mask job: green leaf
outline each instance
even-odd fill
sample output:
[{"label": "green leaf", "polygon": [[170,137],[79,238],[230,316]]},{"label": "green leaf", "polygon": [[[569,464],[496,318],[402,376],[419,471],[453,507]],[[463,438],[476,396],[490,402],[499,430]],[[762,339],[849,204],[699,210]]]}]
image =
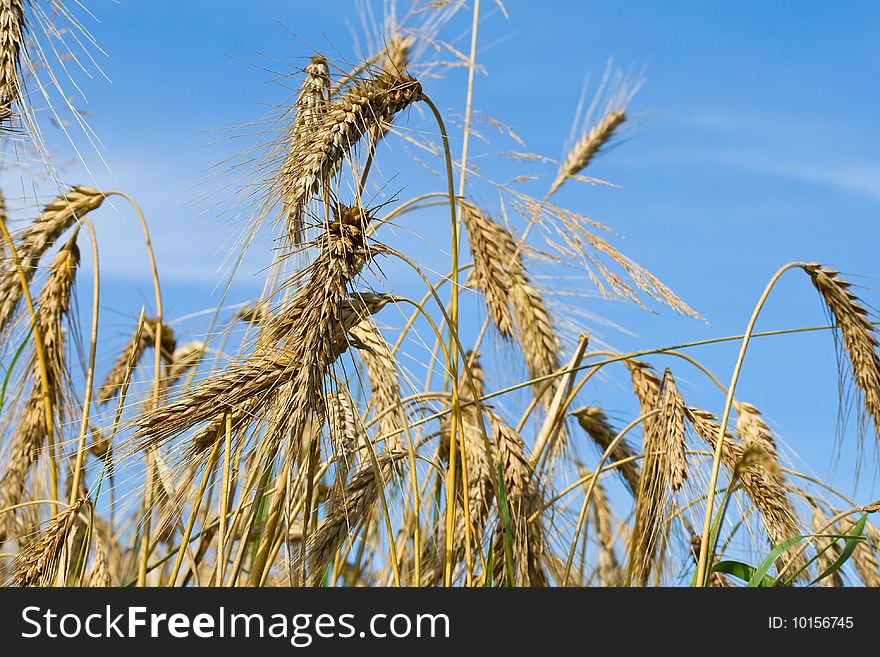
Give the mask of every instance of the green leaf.
[{"label": "green leaf", "polygon": [[511,524],[511,520],[506,489],[501,464],[499,463],[498,467],[499,489],[499,498],[498,502],[502,524],[502,532],[505,567],[505,577],[507,585],[511,587],[515,586],[514,571],[514,562],[512,545]]},{"label": "green leaf", "polygon": [[5,401],[6,392],[9,381],[14,368],[17,362],[29,341],[32,331],[32,327],[31,327],[20,346],[17,349],[9,366],[6,371],[0,392],[0,409],[1,411]]},{"label": "green leaf", "polygon": [[860,542],[864,540],[862,536],[867,519],[867,514],[863,514],[861,518],[855,523],[850,530],[844,537],[846,541],[844,548],[838,558],[821,574],[816,579],[811,582],[811,585],[815,584],[839,570],[850,557]]},{"label": "green leaf", "polygon": [[[757,568],[741,562],[729,560],[716,562],[711,569],[709,573],[718,572],[730,575],[739,579],[744,582],[749,582],[753,576]],[[763,583],[766,584],[768,580],[771,585],[773,580],[766,575]]]},{"label": "green leaf", "polygon": [[803,535],[797,535],[785,541],[772,550],[754,572],[747,584],[748,587],[757,587],[762,586],[766,575],[771,567],[779,556],[792,546],[807,538]]}]

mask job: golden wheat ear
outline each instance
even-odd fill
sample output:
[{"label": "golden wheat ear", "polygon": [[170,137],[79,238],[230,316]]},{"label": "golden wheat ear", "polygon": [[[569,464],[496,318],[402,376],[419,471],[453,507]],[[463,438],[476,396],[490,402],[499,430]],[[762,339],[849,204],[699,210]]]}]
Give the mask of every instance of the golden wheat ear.
[{"label": "golden wheat ear", "polygon": [[[761,440],[743,444],[737,443],[729,433],[725,433],[721,451],[722,461],[731,474],[736,475],[743,490],[758,510],[770,545],[776,547],[800,533],[797,515],[790,499],[781,469],[776,460],[775,451],[769,452]],[[713,414],[689,407],[686,416],[698,436],[711,447],[715,448],[721,428]],[[805,563],[801,557],[790,557],[787,552],[776,561],[781,569],[793,559],[798,570]]]},{"label": "golden wheat ear", "polygon": [[840,331],[843,346],[850,363],[852,375],[860,397],[865,415],[872,421],[878,440],[880,440],[880,355],[878,355],[878,341],[876,329],[868,319],[869,314],[858,298],[851,290],[851,284],[840,277],[838,273],[817,263],[812,263],[803,266],[825,303]]},{"label": "golden wheat ear", "polygon": [[5,121],[13,115],[12,105],[20,100],[21,94],[21,85],[19,81],[21,58],[24,47],[24,36],[26,28],[24,12],[24,0],[0,0],[0,121]]},{"label": "golden wheat ear", "polygon": [[[27,281],[31,280],[43,256],[70,227],[89,212],[96,209],[103,203],[105,196],[102,192],[85,186],[73,187],[67,194],[58,197],[46,206],[39,217],[19,234],[16,247],[19,263]],[[0,265],[0,332],[8,325],[23,294],[16,264],[9,255],[4,253]]]},{"label": "golden wheat ear", "polygon": [[25,549],[20,552],[15,561],[15,570],[12,580],[13,585],[22,587],[54,585],[70,534],[76,523],[78,515],[89,502],[81,497],[73,504],[56,515],[49,523],[37,539],[29,543]]},{"label": "golden wheat ear", "polygon": [[[617,432],[612,428],[604,411],[596,407],[582,407],[572,413],[582,428],[598,447],[601,453],[605,452],[615,439]],[[626,461],[617,469],[630,491],[634,494],[638,491],[641,473],[640,468],[635,460],[636,453],[629,444],[621,440],[617,443],[609,454],[611,462]]]}]

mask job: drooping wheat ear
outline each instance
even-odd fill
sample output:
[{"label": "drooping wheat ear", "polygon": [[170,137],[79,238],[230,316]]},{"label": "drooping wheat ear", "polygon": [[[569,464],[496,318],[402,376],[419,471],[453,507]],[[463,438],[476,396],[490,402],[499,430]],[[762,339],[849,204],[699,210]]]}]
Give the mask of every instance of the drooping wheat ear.
[{"label": "drooping wheat ear", "polygon": [[[376,478],[376,471],[370,461],[365,461],[344,489],[340,504],[329,512],[310,537],[307,558],[309,577],[311,585],[316,585],[323,578],[325,569],[345,540],[361,521],[372,509],[378,497],[380,485]],[[407,456],[407,450],[383,451],[378,455],[379,469],[385,482],[392,478],[395,464]]]},{"label": "drooping wheat ear", "polygon": [[[188,372],[194,368],[197,367],[204,355],[205,349],[205,343],[202,341],[191,341],[175,349],[166,365],[165,372],[163,379],[163,384],[166,388],[174,385]],[[165,329],[163,327],[163,338]]]},{"label": "drooping wheat ear", "polygon": [[280,343],[273,349],[259,349],[245,360],[234,363],[163,407],[148,412],[139,419],[138,438],[150,437],[150,443],[172,437],[199,423],[217,418],[218,409],[236,409],[247,403],[253,403],[252,413],[277,400],[275,393],[283,388],[291,393],[277,410],[286,418],[285,431],[298,436],[312,416],[322,422],[324,416],[323,381],[330,368],[349,345],[348,331],[382,303],[359,302],[361,296],[347,300],[348,286],[370,259],[372,251],[366,244],[366,230],[370,217],[362,208],[337,205],[334,209],[334,219],[315,243],[320,252],[303,272],[307,279],[290,301],[265,327],[266,344]]},{"label": "drooping wheat ear", "polygon": [[386,437],[385,448],[391,450],[404,447],[404,438],[400,432],[404,419],[401,415],[401,390],[393,355],[380,330],[371,318],[366,318],[350,330],[368,378],[371,392],[371,402],[377,421],[378,435]]},{"label": "drooping wheat ear", "polygon": [[637,586],[646,586],[649,578],[656,565],[658,544],[662,543],[664,527],[668,530],[668,523],[664,523],[671,495],[681,487],[686,476],[684,413],[685,408],[670,372],[666,369],[658,394],[656,407],[660,412],[645,430],[644,447],[645,457],[637,494],[633,535],[630,545],[628,580]]},{"label": "drooping wheat ear", "polygon": [[[40,260],[45,253],[66,230],[89,212],[99,207],[105,198],[103,193],[85,186],[76,186],[68,193],[55,199],[45,207],[41,215],[18,235],[17,254],[23,271],[28,281],[33,277]],[[4,254],[0,269],[0,332],[7,326],[17,307],[22,293],[16,265],[8,254]]]},{"label": "drooping wheat ear", "polygon": [[[624,585],[624,578],[614,548],[615,542],[611,514],[611,508],[601,482],[597,481],[593,489],[591,505],[595,524],[595,529],[598,546],[598,563],[597,572],[601,587],[616,587]],[[579,474],[583,478],[592,473],[581,467]]]},{"label": "drooping wheat ear", "polygon": [[95,543],[95,549],[93,562],[89,570],[86,574],[84,584],[88,587],[92,588],[97,587],[103,588],[112,586],[112,583],[107,555],[101,533],[97,528],[93,528],[93,532]]},{"label": "drooping wheat ear", "polygon": [[626,120],[626,109],[622,107],[611,110],[578,141],[565,158],[550,189],[551,194],[555,193],[565,182],[585,169],[596,155],[611,139],[616,131]]},{"label": "drooping wheat ear", "polygon": [[[604,411],[597,407],[583,407],[573,412],[580,425],[596,444],[603,454],[617,435],[613,428],[612,428]],[[633,460],[625,463],[617,470],[633,494],[638,491],[640,475],[640,468],[637,462]],[[629,444],[622,440],[615,445],[609,455],[609,461],[613,462],[627,459],[636,456],[635,452]]]},{"label": "drooping wheat ear", "polygon": [[303,133],[282,166],[276,183],[284,208],[287,224],[297,235],[297,227],[302,227],[305,207],[343,162],[348,153],[362,137],[375,127],[391,121],[395,115],[421,97],[421,85],[411,76],[382,73],[373,78],[355,82],[336,100],[329,104],[317,128]]},{"label": "drooping wheat ear", "polygon": [[514,323],[511,307],[512,269],[519,270],[520,274],[524,274],[521,260],[517,254],[516,245],[513,235],[504,227],[492,220],[475,205],[461,201],[460,206],[463,223],[467,232],[470,249],[474,265],[473,279],[479,290],[483,293],[487,309],[500,334],[506,338],[513,337]]},{"label": "drooping wheat ear", "polygon": [[[819,574],[823,573],[833,565],[842,554],[837,540],[830,538],[816,538],[815,545],[818,556],[816,563]],[[812,524],[813,532],[817,534],[824,534],[839,533],[836,526],[828,526],[829,519],[817,505],[813,503],[812,510]],[[820,581],[820,586],[838,588],[844,586],[839,569]]]},{"label": "drooping wheat ear", "polygon": [[39,537],[20,551],[15,563],[15,570],[12,581],[13,585],[25,587],[34,586],[49,586],[53,585],[67,540],[80,512],[88,503],[86,499],[80,498],[75,503],[59,513],[50,521]]},{"label": "drooping wheat ear", "polygon": [[21,99],[21,83],[19,79],[21,71],[21,58],[24,48],[24,36],[26,28],[24,13],[24,0],[0,0],[0,121],[8,119],[12,114],[12,105]]},{"label": "drooping wheat ear", "polygon": [[776,459],[777,453],[774,437],[770,429],[764,421],[759,411],[753,405],[743,402],[734,401],[733,405],[737,413],[736,432],[741,441],[746,448],[756,444]]},{"label": "drooping wheat ear", "polygon": [[[320,129],[329,104],[329,90],[331,81],[327,59],[320,55],[314,55],[309,65],[304,68],[305,77],[294,107],[295,113],[286,137],[286,155],[281,169],[286,172],[293,171],[297,163],[297,151],[314,133]],[[287,194],[283,194],[285,217],[289,233],[298,244],[302,241],[303,229],[300,213],[289,206],[290,199]]]},{"label": "drooping wheat ear", "polygon": [[[379,67],[384,73],[396,76],[402,76],[409,65],[410,53],[414,40],[412,36],[395,33],[388,41],[379,58]],[[390,127],[390,122],[381,122],[371,130],[370,138],[375,145],[386,135]]]},{"label": "drooping wheat ear", "polygon": [[[129,366],[130,362],[132,368],[137,367],[146,351],[155,346],[157,322],[156,318],[149,318],[144,321],[143,327],[139,334],[136,330],[131,336],[115,361],[113,366],[98,391],[97,400],[100,405],[110,401],[121,389],[128,374],[130,378]],[[168,325],[163,323],[161,334],[161,345],[162,357],[166,364],[173,363],[173,359],[176,348],[176,340],[174,332]]]},{"label": "drooping wheat ear", "polygon": [[331,509],[339,505],[347,482],[349,473],[355,461],[358,448],[362,439],[358,420],[357,411],[350,395],[344,389],[329,396],[326,401],[327,409],[327,423],[328,431],[334,451],[334,459],[335,467],[334,478],[329,495],[329,505]]},{"label": "drooping wheat ear", "polygon": [[[474,266],[473,279],[484,296],[488,312],[502,337],[511,338],[515,332],[521,345],[529,373],[532,378],[548,376],[558,369],[561,346],[551,316],[539,291],[532,285],[517,246],[515,238],[508,229],[493,220],[477,206],[467,202],[461,202],[462,219],[466,229]],[[545,382],[536,385],[536,390],[545,390],[540,399],[546,408],[552,400],[553,392]]]},{"label": "drooping wheat ear", "polygon": [[[493,413],[491,420],[492,436],[497,452],[496,462],[500,470],[504,485],[509,509],[511,529],[510,541],[512,546],[515,573],[513,579],[517,586],[540,587],[548,586],[542,563],[545,546],[544,525],[540,513],[543,507],[541,494],[530,467],[524,442],[517,432]],[[503,527],[501,522],[495,540],[494,581],[497,586],[503,586],[505,581],[505,551],[503,539]],[[532,523],[527,520],[536,513],[540,514]]]},{"label": "drooping wheat ear", "polygon": [[[522,346],[529,375],[533,378],[548,376],[559,368],[559,355],[561,346],[550,314],[539,291],[525,279],[515,279],[512,291],[512,299],[514,319]],[[546,409],[553,400],[553,388],[544,382],[538,385],[546,391],[541,395],[542,403]]]},{"label": "drooping wheat ear", "polygon": [[89,430],[90,443],[89,448],[90,453],[99,458],[104,459],[108,457],[112,451],[112,442],[111,438],[94,425],[90,425]]},{"label": "drooping wheat ear", "polygon": [[234,320],[244,322],[248,324],[260,324],[272,314],[268,304],[265,300],[257,300],[245,304],[238,309],[234,316]]},{"label": "drooping wheat ear", "polygon": [[[797,516],[789,497],[782,472],[772,453],[759,443],[747,445],[736,443],[731,435],[726,433],[722,448],[722,462],[731,473],[737,473],[743,490],[761,514],[761,519],[771,547],[776,547],[799,533]],[[688,421],[692,424],[697,435],[714,449],[721,428],[712,414],[699,409],[689,408],[687,414]],[[787,552],[776,561],[781,569],[792,559]],[[802,557],[797,557],[795,565],[799,569],[804,564]]]},{"label": "drooping wheat ear", "polygon": [[850,291],[851,284],[841,278],[838,273],[817,263],[803,267],[819,292],[839,328],[844,348],[849,358],[853,376],[863,405],[864,413],[874,424],[875,432],[880,440],[880,356],[878,356],[878,340],[875,328],[868,319],[868,313],[855,294]]},{"label": "drooping wheat ear", "polygon": [[[65,399],[69,393],[69,377],[65,357],[65,337],[63,323],[70,310],[72,290],[79,261],[79,253],[75,234],[59,251],[51,263],[48,277],[38,298],[37,320],[44,353],[50,405],[55,423],[59,425],[64,421]],[[40,450],[48,434],[42,386],[37,358],[33,355],[28,366],[33,383],[30,395],[25,402],[19,425],[13,438],[11,454],[3,478],[0,482],[0,509],[19,503],[24,493],[26,478],[32,466],[38,459]],[[7,536],[14,514],[7,513],[0,517],[0,541]]]}]

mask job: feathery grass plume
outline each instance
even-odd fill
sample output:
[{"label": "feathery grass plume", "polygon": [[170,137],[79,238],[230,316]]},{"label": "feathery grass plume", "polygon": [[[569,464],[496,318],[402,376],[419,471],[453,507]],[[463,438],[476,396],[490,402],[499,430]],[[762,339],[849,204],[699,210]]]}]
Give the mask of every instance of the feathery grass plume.
[{"label": "feathery grass plume", "polygon": [[[819,574],[823,573],[834,564],[841,555],[841,550],[837,539],[829,538],[816,538],[815,545],[818,556],[816,563]],[[838,533],[838,528],[834,525],[828,526],[829,519],[817,505],[813,503],[812,510],[812,529],[815,534],[829,534]],[[828,587],[839,588],[843,586],[842,578],[839,569],[823,579],[819,583],[821,587]]]},{"label": "feathery grass plume", "polygon": [[28,587],[35,586],[52,586],[54,582],[67,540],[76,523],[79,513],[88,503],[87,499],[80,498],[72,505],[55,515],[37,539],[28,544],[18,555],[15,561],[15,570],[12,580],[14,586]]},{"label": "feathery grass plume", "polygon": [[[580,425],[603,453],[609,447],[616,436],[616,432],[612,428],[604,411],[597,407],[583,407],[572,412]],[[639,490],[640,468],[636,461],[630,461],[616,468],[630,490],[634,494]],[[610,452],[609,461],[614,462],[634,457],[636,454],[630,445],[621,439]]]},{"label": "feathery grass plume", "polygon": [[401,390],[393,355],[381,332],[372,319],[367,317],[350,330],[368,378],[371,392],[370,402],[376,415],[378,436],[385,436],[385,449],[404,448],[404,436],[400,433],[404,419],[401,410]]},{"label": "feathery grass plume", "polygon": [[[655,408],[661,411],[646,428],[644,442],[645,459],[640,479],[636,503],[633,539],[630,544],[628,580],[638,586],[645,586],[656,564],[658,544],[663,540],[661,533],[664,529],[664,521],[671,495],[681,487],[686,476],[684,413],[685,407],[668,368],[660,385]],[[640,371],[645,374],[644,368],[635,368],[633,372]],[[639,379],[643,384],[646,379]]]},{"label": "feathery grass plume", "polygon": [[[730,434],[726,434],[722,446],[722,461],[729,471],[737,474],[743,490],[761,514],[761,519],[771,547],[776,547],[799,533],[797,515],[789,498],[782,472],[772,453],[758,442],[748,446],[736,443]],[[699,409],[688,408],[687,418],[700,438],[714,449],[721,428],[712,414]],[[791,553],[784,553],[776,562],[781,569],[791,559]],[[797,571],[804,564],[803,559],[799,555],[793,565]],[[754,450],[759,450],[758,458],[754,458]]]},{"label": "feathery grass plume", "polygon": [[[297,149],[321,128],[324,116],[328,109],[330,85],[331,81],[327,59],[320,55],[314,55],[309,65],[304,68],[305,77],[297,100],[294,107],[295,113],[286,138],[287,149],[282,168],[285,174],[280,180],[286,181],[289,174],[294,171],[297,164]],[[283,190],[284,207],[283,209],[289,235],[293,237],[295,243],[301,243],[303,234],[301,212],[290,207],[291,195],[288,190]]]},{"label": "feathery grass plume", "polygon": [[216,417],[218,409],[235,409],[250,400],[255,400],[254,412],[274,399],[277,392],[287,385],[291,393],[284,403],[286,431],[298,436],[312,415],[324,421],[323,381],[330,368],[350,344],[346,333],[369,312],[383,305],[371,298],[358,305],[357,298],[347,299],[348,286],[373,255],[366,242],[366,228],[371,217],[364,209],[337,204],[334,209],[334,217],[316,243],[319,253],[303,272],[307,279],[290,301],[287,308],[278,313],[264,329],[269,337],[268,343],[280,342],[276,349],[261,349],[247,358],[202,381],[197,388],[142,416],[138,422],[137,438],[149,438],[150,443],[172,437],[192,426]]},{"label": "feathery grass plume", "polygon": [[[593,488],[591,508],[595,524],[595,529],[598,546],[598,557],[597,572],[601,587],[617,587],[623,585],[624,577],[614,549],[614,534],[612,525],[611,510],[604,488],[599,480]],[[591,474],[587,469],[581,468],[579,474],[582,479]]]},{"label": "feathery grass plume", "polygon": [[[31,224],[20,232],[17,238],[16,250],[21,267],[28,282],[32,279],[41,258],[60,236],[78,220],[101,205],[105,197],[102,192],[85,186],[76,186],[65,195],[60,196],[46,206],[39,217]],[[13,315],[23,294],[16,264],[10,254],[4,253],[0,268],[0,331],[5,329]]]},{"label": "feathery grass plume", "polygon": [[375,127],[391,121],[395,115],[417,100],[423,94],[419,82],[410,76],[381,73],[373,78],[354,82],[339,98],[330,103],[317,128],[304,132],[285,160],[276,182],[283,204],[287,225],[294,235],[302,231],[304,210],[313,197],[343,163],[347,154],[361,138]]},{"label": "feathery grass plume", "polygon": [[[513,579],[517,586],[544,587],[548,585],[542,564],[546,541],[541,511],[543,506],[541,494],[530,467],[524,442],[517,432],[502,420],[493,414],[491,418],[492,437],[496,447],[498,464],[504,484],[510,516],[511,541],[515,573]],[[500,522],[494,548],[494,582],[496,586],[504,586],[505,555],[502,526]],[[532,522],[527,521],[536,511],[539,516]]]},{"label": "feathery grass plume", "polygon": [[753,405],[743,402],[734,401],[733,404],[737,414],[736,427],[736,432],[744,446],[747,448],[752,445],[757,445],[767,451],[772,457],[776,458],[777,452],[774,438],[771,431],[764,421],[759,411]]},{"label": "feathery grass plume", "polygon": [[12,116],[12,105],[21,99],[21,84],[19,78],[21,70],[21,58],[24,48],[24,37],[26,29],[26,23],[24,15],[24,0],[0,0],[0,122]]},{"label": "feathery grass plume", "polygon": [[849,358],[853,377],[859,392],[864,411],[862,427],[865,427],[864,415],[869,416],[874,425],[875,432],[880,440],[880,356],[878,356],[878,340],[875,328],[868,319],[868,313],[855,294],[850,291],[851,284],[839,277],[838,273],[817,263],[812,263],[803,267],[822,297],[840,331],[844,348]]},{"label": "feathery grass plume", "polygon": [[[386,483],[392,478],[396,464],[407,456],[407,450],[386,451],[377,455],[382,482],[376,481],[376,471],[371,461],[366,460],[353,476],[343,491],[341,503],[329,512],[309,538],[306,561],[311,585],[316,585],[324,578],[326,568],[344,541],[372,509],[378,498],[380,483]],[[295,573],[300,568],[294,568]]]},{"label": "feathery grass plume", "polygon": [[[129,363],[133,363],[132,367],[137,367],[147,349],[155,347],[157,322],[157,318],[149,318],[144,321],[143,327],[139,334],[134,332],[118,356],[111,369],[98,391],[97,400],[99,404],[104,404],[113,398],[121,389],[125,381],[129,368]],[[161,343],[162,358],[169,366],[173,361],[174,353],[176,349],[176,338],[173,330],[168,325],[163,323],[160,337]]]},{"label": "feathery grass plume", "polygon": [[[701,316],[684,302],[665,284],[649,271],[621,252],[595,231],[611,232],[609,228],[581,214],[522,195],[512,205],[520,215],[530,222],[535,221],[541,226],[545,243],[563,257],[581,265],[592,283],[603,296],[608,296],[608,287],[614,295],[647,308],[640,296],[639,291],[683,315],[702,320]],[[624,279],[614,268],[622,269],[629,281]]]},{"label": "feathery grass plume", "polygon": [[[70,310],[73,286],[80,256],[75,233],[53,259],[46,282],[38,298],[37,321],[45,359],[45,370],[48,385],[49,401],[56,426],[61,426],[65,417],[66,404],[70,383],[65,358],[65,336],[62,324]],[[34,353],[28,366],[32,382],[32,390],[25,402],[20,421],[12,441],[12,451],[0,484],[0,509],[20,502],[24,494],[27,475],[38,458],[40,450],[48,435],[39,361]],[[7,537],[13,513],[0,515],[0,543]]]}]

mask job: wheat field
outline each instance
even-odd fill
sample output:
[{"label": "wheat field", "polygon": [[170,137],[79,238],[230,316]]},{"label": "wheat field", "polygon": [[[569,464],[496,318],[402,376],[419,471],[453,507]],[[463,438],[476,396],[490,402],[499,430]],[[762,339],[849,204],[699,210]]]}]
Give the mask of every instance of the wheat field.
[{"label": "wheat field", "polygon": [[[233,164],[245,213],[234,250],[263,249],[272,262],[261,273],[262,295],[242,305],[205,298],[205,312],[186,321],[168,315],[150,238],[150,199],[83,184],[64,189],[17,228],[0,206],[0,581],[10,586],[465,586],[469,587],[626,586],[880,586],[880,532],[870,521],[878,502],[852,498],[798,467],[796,451],[777,440],[761,410],[736,394],[753,337],[783,341],[808,330],[831,333],[840,349],[841,388],[854,403],[866,451],[880,438],[880,349],[873,314],[845,276],[818,262],[780,262],[738,334],[671,346],[644,339],[640,350],[623,354],[595,338],[590,320],[551,301],[546,288],[561,284],[700,322],[704,318],[656,275],[619,250],[616,233],[580,208],[557,204],[559,190],[612,184],[593,177],[594,161],[622,138],[643,80],[608,67],[570,146],[558,163],[522,150],[507,154],[527,178],[537,163],[545,168],[541,195],[525,194],[514,180],[494,180],[491,161],[469,159],[469,142],[475,136],[480,4],[443,1],[409,3],[403,13],[386,10],[372,56],[347,63],[334,52],[300,52],[308,63],[284,76],[291,101],[274,109],[261,143]],[[37,46],[51,21],[84,29],[63,4],[0,0],[0,132],[48,157],[31,102],[64,66]],[[114,200],[128,217],[133,242],[147,254],[154,295],[130,324],[122,347],[99,337],[101,248],[95,232]],[[756,323],[781,278],[812,288],[828,314],[809,326],[759,333]],[[383,159],[394,148],[435,173],[435,192],[408,194],[406,166],[390,172]],[[427,225],[442,227],[443,270],[425,266],[406,246]],[[467,70],[466,106],[454,115],[445,109],[454,101],[434,96],[434,81],[454,67]],[[724,372],[712,373],[692,347],[735,342],[739,354]],[[626,387],[634,412],[625,418],[602,403],[602,386]],[[467,49],[455,50],[441,36],[452,16],[468,16]],[[713,407],[691,405],[682,382],[697,380],[715,393]],[[469,194],[474,179],[494,190],[494,196]],[[26,183],[30,168],[5,169]],[[491,124],[516,142],[519,137],[498,122]]]}]

